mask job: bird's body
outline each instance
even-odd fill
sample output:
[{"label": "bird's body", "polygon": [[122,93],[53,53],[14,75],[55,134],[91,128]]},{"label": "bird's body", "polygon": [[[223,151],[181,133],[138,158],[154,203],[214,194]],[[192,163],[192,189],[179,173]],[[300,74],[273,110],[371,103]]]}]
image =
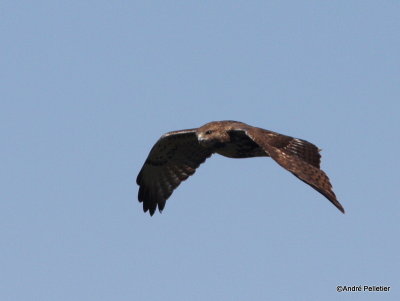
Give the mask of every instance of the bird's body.
[{"label": "bird's body", "polygon": [[270,157],[283,167],[328,198],[338,209],[344,213],[344,209],[337,200],[327,176],[320,168],[320,158],[319,149],[314,145],[306,141],[248,125],[244,123],[235,121],[217,121],[208,123],[199,128],[170,132],[163,135],[153,147],[137,178],[137,183],[140,187],[138,197],[139,201],[143,203],[143,209],[153,215],[157,207],[162,211],[167,200],[177,186],[195,172],[196,168],[214,153],[231,158]]}]

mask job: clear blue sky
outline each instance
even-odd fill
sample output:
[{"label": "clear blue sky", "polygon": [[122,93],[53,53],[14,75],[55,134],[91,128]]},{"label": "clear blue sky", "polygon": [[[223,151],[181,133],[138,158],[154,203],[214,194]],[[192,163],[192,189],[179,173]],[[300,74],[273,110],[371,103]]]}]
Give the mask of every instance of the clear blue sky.
[{"label": "clear blue sky", "polygon": [[[2,1],[0,5],[0,134],[1,140],[0,199],[0,299],[7,301],[22,300],[152,300],[400,300],[400,230],[399,156],[400,74],[400,5],[398,1],[28,1]],[[146,215],[137,200],[136,177],[152,145],[166,131],[197,127],[211,120],[233,119],[311,141],[323,149],[322,167],[330,177],[337,195],[347,212],[344,216],[322,196],[267,158],[236,160],[215,156],[202,165],[197,173],[175,191],[162,214]],[[336,293],[337,285],[384,285],[393,287],[389,293]]]}]

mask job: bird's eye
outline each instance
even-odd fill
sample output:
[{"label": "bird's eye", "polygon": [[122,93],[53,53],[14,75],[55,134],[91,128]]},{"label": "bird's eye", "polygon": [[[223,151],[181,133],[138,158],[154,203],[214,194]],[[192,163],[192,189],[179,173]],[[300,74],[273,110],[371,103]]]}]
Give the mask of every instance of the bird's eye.
[{"label": "bird's eye", "polygon": [[204,133],[207,135],[211,134],[213,132],[210,130],[208,130]]}]

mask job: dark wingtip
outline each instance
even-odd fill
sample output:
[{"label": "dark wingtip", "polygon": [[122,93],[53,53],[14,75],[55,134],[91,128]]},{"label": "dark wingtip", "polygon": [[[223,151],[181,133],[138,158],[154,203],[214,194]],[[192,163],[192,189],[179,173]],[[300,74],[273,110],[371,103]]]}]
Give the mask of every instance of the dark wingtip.
[{"label": "dark wingtip", "polygon": [[339,206],[335,206],[344,214],[345,214],[345,210],[339,203]]},{"label": "dark wingtip", "polygon": [[344,214],[345,214],[345,210],[341,204],[337,199],[334,193],[332,192],[334,191],[330,191],[331,195],[326,195],[328,194],[323,193],[334,206],[340,211]]},{"label": "dark wingtip", "polygon": [[150,216],[153,216],[155,212],[155,208],[154,211],[151,207],[150,209],[147,205],[144,204],[146,203],[143,203],[143,212],[146,213],[147,213],[147,211],[149,212]]},{"label": "dark wingtip", "polygon": [[[152,209],[154,208],[147,209],[143,208],[143,210],[146,214],[147,211],[149,211],[150,216],[153,216],[156,211],[156,208]],[[159,209],[159,213],[162,214],[162,209]]]},{"label": "dark wingtip", "polygon": [[138,201],[141,203],[143,203],[143,210],[146,214],[147,211],[149,211],[150,216],[153,216],[156,210],[157,206],[157,202],[153,202],[151,194],[151,192],[143,186],[140,186],[139,188],[138,197]]},{"label": "dark wingtip", "polygon": [[334,206],[340,211],[344,214],[345,214],[345,210],[338,200],[337,201],[336,197],[329,196],[325,195]]}]

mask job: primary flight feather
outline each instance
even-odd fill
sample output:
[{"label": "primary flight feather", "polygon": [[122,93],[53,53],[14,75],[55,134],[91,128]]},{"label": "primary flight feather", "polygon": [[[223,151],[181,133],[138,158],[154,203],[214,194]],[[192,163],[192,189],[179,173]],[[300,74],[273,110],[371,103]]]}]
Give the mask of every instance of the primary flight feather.
[{"label": "primary flight feather", "polygon": [[344,214],[344,209],[337,199],[333,191],[328,177],[320,168],[320,158],[319,149],[313,144],[304,140],[284,135],[264,129],[251,126],[241,122],[233,121],[213,121],[198,128],[169,132],[163,135],[154,145],[137,177],[136,181],[139,186],[138,200],[143,203],[143,210],[153,215],[157,208],[161,212],[164,208],[166,201],[182,181],[193,175],[197,167],[209,157],[215,153],[231,158],[270,157],[287,170],[322,194]]}]

